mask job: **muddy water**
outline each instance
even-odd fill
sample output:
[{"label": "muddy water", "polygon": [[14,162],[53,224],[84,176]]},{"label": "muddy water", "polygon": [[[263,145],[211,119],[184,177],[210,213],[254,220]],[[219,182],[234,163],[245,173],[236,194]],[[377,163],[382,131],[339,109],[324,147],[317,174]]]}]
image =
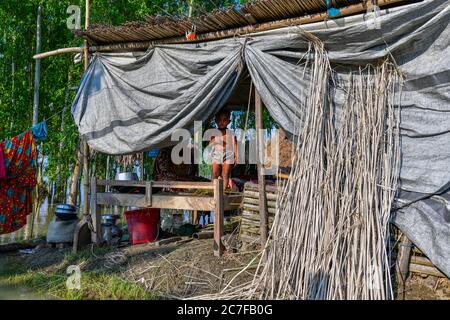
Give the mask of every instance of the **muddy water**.
[{"label": "muddy water", "polygon": [[0,284],[0,300],[45,300],[49,298],[47,297],[46,297],[25,286],[14,286],[4,285]]},{"label": "muddy water", "polygon": [[[0,236],[0,244],[12,243],[17,242],[23,240],[27,238],[34,238],[41,237],[46,235],[49,223],[53,220],[54,216],[55,209],[56,205],[49,203],[48,197],[42,204],[39,210],[39,212],[34,218],[33,230],[31,231],[30,225],[32,217],[32,215],[28,215],[27,220],[27,225],[15,232],[8,234]],[[32,232],[32,236],[28,236],[31,234]]]},{"label": "muddy water", "polygon": [[[53,201],[46,198],[40,207],[38,214],[34,216],[34,223],[31,231],[31,219],[33,219],[33,215],[28,215],[27,220],[27,225],[23,227],[19,230],[10,234],[0,235],[0,245],[5,244],[18,242],[27,239],[34,239],[46,236],[49,224],[55,217],[55,212],[57,204]],[[114,214],[123,216],[124,208],[113,206],[115,207],[102,207],[101,214]],[[123,225],[123,221],[118,221],[119,226]],[[79,212],[78,216],[81,217],[83,212]],[[78,200],[81,204],[82,198]],[[82,206],[78,205],[80,211]]]}]

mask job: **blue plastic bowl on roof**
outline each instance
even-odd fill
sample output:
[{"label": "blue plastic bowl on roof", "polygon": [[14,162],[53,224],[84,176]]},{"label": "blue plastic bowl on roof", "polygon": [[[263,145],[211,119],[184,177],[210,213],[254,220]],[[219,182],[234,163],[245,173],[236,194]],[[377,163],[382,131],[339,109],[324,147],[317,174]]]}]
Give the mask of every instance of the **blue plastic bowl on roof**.
[{"label": "blue plastic bowl on roof", "polygon": [[159,149],[152,149],[148,152],[148,156],[152,158],[156,158],[159,152]]}]

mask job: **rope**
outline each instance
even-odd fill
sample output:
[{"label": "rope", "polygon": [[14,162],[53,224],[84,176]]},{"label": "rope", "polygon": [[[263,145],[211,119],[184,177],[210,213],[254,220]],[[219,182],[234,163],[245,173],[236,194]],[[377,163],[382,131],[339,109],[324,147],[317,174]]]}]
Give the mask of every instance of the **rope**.
[{"label": "rope", "polygon": [[44,118],[44,121],[48,121],[53,118],[61,114],[62,112],[63,114],[64,109],[63,107],[63,109],[54,114],[48,118]]}]

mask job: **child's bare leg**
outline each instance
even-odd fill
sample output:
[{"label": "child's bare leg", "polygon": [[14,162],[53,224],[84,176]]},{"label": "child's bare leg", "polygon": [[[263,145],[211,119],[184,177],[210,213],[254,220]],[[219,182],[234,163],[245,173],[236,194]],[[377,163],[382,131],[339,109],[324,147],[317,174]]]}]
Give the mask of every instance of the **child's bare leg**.
[{"label": "child's bare leg", "polygon": [[230,180],[231,178],[231,172],[234,166],[234,164],[228,164],[224,163],[222,169],[222,175],[224,182],[224,189],[229,188],[231,188]]},{"label": "child's bare leg", "polygon": [[218,179],[221,175],[222,169],[222,165],[215,162],[213,162],[212,165],[212,180]]}]

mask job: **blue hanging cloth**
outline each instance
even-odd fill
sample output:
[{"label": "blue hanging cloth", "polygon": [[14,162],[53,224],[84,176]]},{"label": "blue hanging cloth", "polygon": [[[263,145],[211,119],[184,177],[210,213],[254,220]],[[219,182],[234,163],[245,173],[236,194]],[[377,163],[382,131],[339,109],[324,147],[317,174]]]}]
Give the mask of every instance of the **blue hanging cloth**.
[{"label": "blue hanging cloth", "polygon": [[327,13],[329,17],[335,17],[339,15],[340,14],[340,10],[336,8],[332,7],[331,2],[330,0],[325,0],[327,8]]},{"label": "blue hanging cloth", "polygon": [[35,139],[35,140],[42,141],[46,139],[48,134],[48,130],[47,126],[46,121],[43,121],[35,125],[31,128],[31,131]]}]

